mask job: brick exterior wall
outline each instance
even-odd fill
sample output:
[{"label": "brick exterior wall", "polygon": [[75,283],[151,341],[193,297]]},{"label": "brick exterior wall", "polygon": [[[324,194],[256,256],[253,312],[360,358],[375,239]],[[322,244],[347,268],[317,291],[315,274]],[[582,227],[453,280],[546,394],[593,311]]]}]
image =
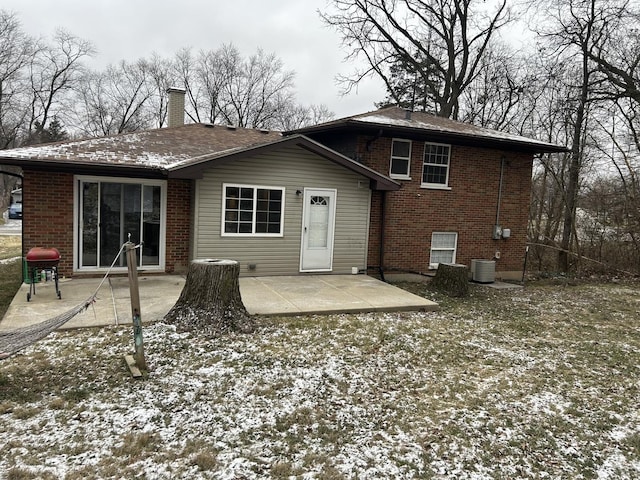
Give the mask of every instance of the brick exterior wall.
[{"label": "brick exterior wall", "polygon": [[[496,259],[496,272],[522,272],[528,222],[531,182],[532,155],[481,148],[452,145],[449,174],[449,190],[420,188],[424,141],[412,141],[411,180],[401,180],[402,188],[398,191],[385,193],[385,238],[383,266],[388,270],[427,272],[429,267],[431,234],[438,231],[458,233],[456,262],[469,265],[472,258],[491,259],[500,251],[500,259]],[[73,174],[25,170],[23,185],[23,252],[35,246],[59,248],[61,254],[60,275],[73,275]],[[167,183],[166,273],[184,273],[188,269],[192,227],[192,180],[169,179]],[[378,138],[359,136],[356,144],[348,142],[351,157],[388,176],[392,139],[386,136]],[[379,266],[382,191],[372,193],[369,239],[368,263],[371,268]],[[500,210],[500,226],[511,229],[511,239],[492,240],[492,231],[496,221],[501,161],[504,156],[505,162]]]},{"label": "brick exterior wall", "polygon": [[[397,192],[386,192],[384,267],[389,270],[427,272],[429,265],[432,232],[458,232],[456,263],[470,265],[471,259],[493,259],[498,251],[501,258],[496,259],[496,271],[514,274],[522,271],[526,241],[531,185],[532,155],[488,149],[452,145],[449,174],[449,190],[426,189],[420,187],[424,149],[424,141],[412,141],[411,180],[399,180],[403,187]],[[383,137],[375,139],[366,147],[371,137],[359,137],[358,156],[364,164],[388,176],[392,138]],[[373,192],[368,258],[370,266],[379,266],[381,204],[382,192]],[[507,239],[493,240],[492,235],[497,213],[501,160],[505,157],[499,222],[502,227],[511,229],[511,237]]]},{"label": "brick exterior wall", "polygon": [[191,226],[192,210],[191,206],[192,194],[192,181],[188,180],[169,179],[167,189],[167,206],[166,249],[166,273],[184,273],[188,270],[191,235],[192,230]]},{"label": "brick exterior wall", "polygon": [[[33,247],[56,247],[60,252],[61,260],[58,266],[59,274],[69,277],[73,276],[73,215],[74,209],[73,200],[74,178],[73,174],[44,172],[25,170],[23,182],[23,256]],[[167,185],[166,273],[184,273],[188,268],[191,225],[191,181],[170,179]]]},{"label": "brick exterior wall", "polygon": [[23,174],[23,256],[33,247],[55,248],[59,250],[61,258],[58,268],[60,275],[71,276],[73,271],[73,174],[58,174],[25,170]]}]

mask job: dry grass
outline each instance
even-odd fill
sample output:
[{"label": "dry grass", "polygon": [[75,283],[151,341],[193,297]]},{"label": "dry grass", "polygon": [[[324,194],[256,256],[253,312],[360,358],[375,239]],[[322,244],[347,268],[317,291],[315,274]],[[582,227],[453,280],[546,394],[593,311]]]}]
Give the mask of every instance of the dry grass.
[{"label": "dry grass", "polygon": [[637,478],[640,474],[640,327],[640,291],[637,284],[532,285],[523,290],[499,291],[473,285],[468,299],[448,299],[422,285],[405,283],[404,287],[442,303],[443,311],[435,313],[343,315],[261,319],[256,334],[207,339],[194,334],[177,334],[171,327],[161,324],[145,327],[147,362],[153,368],[147,381],[132,381],[120,357],[132,348],[130,329],[105,328],[55,334],[21,354],[0,364],[0,478],[128,478],[144,471],[147,478],[301,478],[326,479],[359,478]]},{"label": "dry grass", "polygon": [[0,260],[16,257],[21,255],[21,237],[18,235],[0,235]]},{"label": "dry grass", "polygon": [[19,257],[14,261],[3,261],[21,256],[21,236],[4,236],[0,235],[0,318],[1,320],[5,313],[22,282],[22,263]]}]

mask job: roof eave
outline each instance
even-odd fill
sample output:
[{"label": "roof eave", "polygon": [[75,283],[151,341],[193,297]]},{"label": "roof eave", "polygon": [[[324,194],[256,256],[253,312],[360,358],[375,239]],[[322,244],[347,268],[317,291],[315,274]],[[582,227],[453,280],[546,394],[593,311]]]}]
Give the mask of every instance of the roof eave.
[{"label": "roof eave", "polygon": [[434,140],[459,145],[497,148],[528,153],[557,153],[570,151],[567,147],[549,143],[532,140],[532,141],[476,135],[460,132],[455,132],[382,123],[373,123],[360,121],[356,119],[346,119],[341,121],[284,132],[283,135],[324,133],[339,130],[355,130],[369,132],[377,134],[381,131],[386,131],[390,135],[403,135],[413,137],[423,137],[427,135]]},{"label": "roof eave", "polygon": [[167,174],[164,168],[134,165],[92,162],[70,162],[53,159],[37,159],[37,160],[25,158],[5,157],[0,157],[0,164],[10,165],[19,167],[25,170],[35,170],[49,172],[56,172],[91,175],[92,174],[107,174],[117,176],[130,176],[152,178],[167,178]]}]

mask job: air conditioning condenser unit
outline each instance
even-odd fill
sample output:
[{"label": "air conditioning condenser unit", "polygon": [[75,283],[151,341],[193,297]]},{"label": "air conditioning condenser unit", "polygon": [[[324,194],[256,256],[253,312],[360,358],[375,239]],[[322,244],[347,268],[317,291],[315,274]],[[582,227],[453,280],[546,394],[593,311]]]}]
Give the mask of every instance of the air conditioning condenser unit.
[{"label": "air conditioning condenser unit", "polygon": [[495,261],[490,260],[473,259],[471,262],[471,269],[472,281],[480,283],[491,283],[495,282]]}]

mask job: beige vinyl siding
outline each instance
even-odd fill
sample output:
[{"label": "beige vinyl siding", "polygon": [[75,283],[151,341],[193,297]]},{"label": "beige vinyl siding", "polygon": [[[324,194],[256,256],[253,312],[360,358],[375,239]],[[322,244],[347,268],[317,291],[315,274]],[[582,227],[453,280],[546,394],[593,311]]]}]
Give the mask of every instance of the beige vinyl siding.
[{"label": "beige vinyl siding", "polygon": [[[350,274],[352,267],[366,268],[366,259],[370,202],[369,180],[319,156],[297,147],[289,147],[276,152],[238,160],[212,167],[205,171],[203,178],[196,182],[195,222],[193,258],[225,258],[237,260],[241,265],[241,275],[248,276],[281,275],[299,275],[302,222],[303,195],[296,195],[296,191],[306,188],[329,188],[337,190],[335,233],[332,273]],[[230,237],[221,235],[221,220],[223,183],[241,184],[255,186],[284,187],[284,235],[280,237]],[[256,264],[255,270],[249,270],[249,264]]]}]

